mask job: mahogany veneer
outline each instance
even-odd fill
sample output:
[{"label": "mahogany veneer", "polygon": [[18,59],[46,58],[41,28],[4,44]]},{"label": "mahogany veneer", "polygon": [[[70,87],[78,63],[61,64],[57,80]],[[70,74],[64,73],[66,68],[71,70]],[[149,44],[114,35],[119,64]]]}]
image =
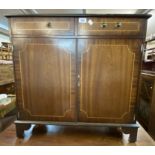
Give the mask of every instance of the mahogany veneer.
[{"label": "mahogany veneer", "polygon": [[141,60],[141,46],[144,41],[146,30],[146,20],[150,15],[52,15],[44,16],[41,15],[37,16],[8,16],[10,22],[12,39],[14,46],[14,65],[17,93],[18,121],[16,121],[17,133],[17,137],[23,137],[23,131],[29,128],[31,123],[42,124],[82,125],[90,126],[94,125],[114,127],[122,127],[122,131],[126,133],[130,133],[130,142],[136,141],[138,124],[136,126],[135,113],[135,109],[137,101]]}]

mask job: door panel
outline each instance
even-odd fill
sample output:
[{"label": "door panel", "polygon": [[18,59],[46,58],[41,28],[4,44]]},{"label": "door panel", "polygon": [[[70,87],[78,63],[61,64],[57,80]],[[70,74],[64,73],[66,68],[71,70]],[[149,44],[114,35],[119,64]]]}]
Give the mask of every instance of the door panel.
[{"label": "door panel", "polygon": [[79,39],[78,44],[79,65],[80,85],[79,91],[80,103],[80,112],[79,117],[80,121],[89,122],[109,122],[125,123],[132,122],[134,118],[133,114],[136,102],[137,90],[137,86],[139,74],[140,54],[140,41],[136,40],[117,40],[89,39]]},{"label": "door panel", "polygon": [[17,76],[16,78],[18,90],[17,94],[18,104],[22,111],[20,115],[20,119],[40,120],[69,121],[73,121],[76,119],[75,104],[75,74],[76,70],[75,66],[75,40],[71,39],[27,39],[17,38],[13,40],[16,48],[15,53],[15,71]]}]

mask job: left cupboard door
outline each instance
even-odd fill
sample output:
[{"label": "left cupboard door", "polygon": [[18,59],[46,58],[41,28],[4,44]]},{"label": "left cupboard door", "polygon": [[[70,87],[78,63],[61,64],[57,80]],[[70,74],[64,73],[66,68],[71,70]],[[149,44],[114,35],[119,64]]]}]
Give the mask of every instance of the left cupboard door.
[{"label": "left cupboard door", "polygon": [[18,118],[20,120],[25,120],[56,121],[76,121],[77,117],[76,110],[76,67],[75,58],[76,54],[75,45],[75,39],[62,39],[40,38],[13,38],[14,50],[14,62],[17,96]]}]

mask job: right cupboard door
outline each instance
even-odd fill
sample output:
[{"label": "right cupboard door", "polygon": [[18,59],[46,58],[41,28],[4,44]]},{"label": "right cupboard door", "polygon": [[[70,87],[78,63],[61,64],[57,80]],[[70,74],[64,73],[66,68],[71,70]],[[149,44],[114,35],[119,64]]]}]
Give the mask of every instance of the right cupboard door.
[{"label": "right cupboard door", "polygon": [[137,97],[137,90],[138,86],[140,65],[141,55],[140,48],[141,40],[133,39],[78,39],[78,76],[79,80],[78,84],[79,96],[79,121],[84,122],[91,122],[114,123],[130,123],[134,122],[134,111],[136,103]]}]

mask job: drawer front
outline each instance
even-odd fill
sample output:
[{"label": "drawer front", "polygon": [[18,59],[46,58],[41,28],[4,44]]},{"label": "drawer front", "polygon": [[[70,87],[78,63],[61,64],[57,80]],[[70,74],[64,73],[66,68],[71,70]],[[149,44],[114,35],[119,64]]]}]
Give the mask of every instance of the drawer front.
[{"label": "drawer front", "polygon": [[115,18],[95,18],[91,17],[89,18],[79,18],[78,21],[78,34],[81,35],[145,35],[145,23],[144,19],[138,19],[132,18],[134,19]]},{"label": "drawer front", "polygon": [[148,101],[146,102],[151,102],[152,98],[152,94],[154,82],[153,78],[151,81],[151,79],[147,79],[143,77],[141,83],[141,89],[140,96],[142,99]]},{"label": "drawer front", "polygon": [[64,18],[58,17],[60,18],[50,17],[43,17],[45,18],[37,17],[38,18],[34,17],[35,18],[31,17],[32,18],[26,17],[28,18],[12,18],[11,20],[11,24],[12,34],[23,35],[59,35],[74,35],[74,18]]},{"label": "drawer front", "polygon": [[5,84],[7,85],[0,86],[0,93],[13,94],[15,94],[15,88],[14,83],[9,83],[11,84]]}]

